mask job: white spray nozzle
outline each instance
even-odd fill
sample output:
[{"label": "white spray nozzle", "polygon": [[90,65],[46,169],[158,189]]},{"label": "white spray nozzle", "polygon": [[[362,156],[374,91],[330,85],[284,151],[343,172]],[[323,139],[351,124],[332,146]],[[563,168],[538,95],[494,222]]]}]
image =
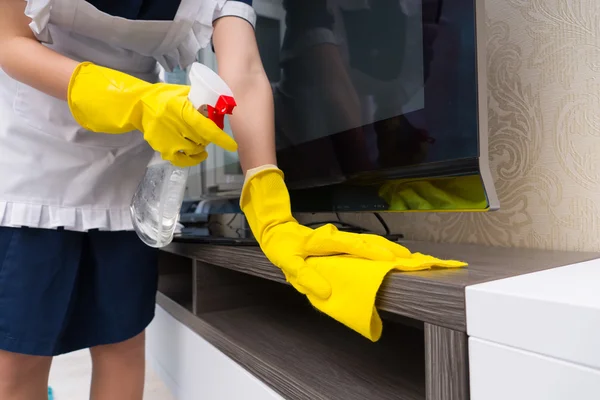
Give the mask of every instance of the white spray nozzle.
[{"label": "white spray nozzle", "polygon": [[196,109],[206,106],[207,117],[217,124],[222,130],[224,119],[225,114],[231,114],[236,104],[231,90],[223,80],[219,76],[219,75],[205,65],[198,63],[194,63],[191,68],[189,75],[191,87],[188,97]]}]

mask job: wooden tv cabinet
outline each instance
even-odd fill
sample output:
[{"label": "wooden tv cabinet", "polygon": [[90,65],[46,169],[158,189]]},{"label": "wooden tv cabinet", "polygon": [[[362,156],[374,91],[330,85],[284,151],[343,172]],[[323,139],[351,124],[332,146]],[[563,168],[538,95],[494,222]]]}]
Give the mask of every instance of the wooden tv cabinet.
[{"label": "wooden tv cabinet", "polygon": [[383,336],[380,342],[372,343],[312,308],[304,298],[287,285],[281,272],[266,260],[258,248],[173,243],[161,252],[159,291],[157,299],[157,317],[148,331],[149,359],[179,400],[270,399],[314,400],[320,399],[361,400],[397,399],[416,400],[469,400],[469,361],[465,298],[465,290],[468,286],[555,268],[598,258],[599,254],[494,248],[480,246],[403,242],[409,249],[445,258],[462,259],[469,262],[469,268],[458,270],[437,270],[409,273],[392,273],[386,279],[378,295],[377,306],[384,320]]}]

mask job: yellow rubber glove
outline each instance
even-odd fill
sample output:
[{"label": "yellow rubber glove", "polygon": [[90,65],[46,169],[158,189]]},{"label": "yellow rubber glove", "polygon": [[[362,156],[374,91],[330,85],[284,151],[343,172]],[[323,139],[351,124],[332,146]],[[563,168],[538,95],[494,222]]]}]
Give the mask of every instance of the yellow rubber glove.
[{"label": "yellow rubber glove", "polygon": [[246,180],[242,193],[240,204],[252,231],[266,256],[273,264],[282,269],[288,281],[301,293],[324,300],[331,298],[334,283],[329,281],[330,277],[325,277],[308,263],[307,259],[312,256],[325,256],[345,254],[368,260],[395,262],[400,269],[402,263],[413,268],[413,256],[409,250],[380,236],[368,234],[356,234],[337,231],[335,226],[329,224],[319,228],[313,229],[300,225],[292,216],[289,196],[283,177],[283,172],[274,166],[263,166],[247,172]]},{"label": "yellow rubber glove", "polygon": [[139,130],[153,149],[161,154],[162,158],[182,168],[199,164],[207,158],[205,147],[211,142],[229,151],[237,151],[237,143],[210,120],[197,111],[187,97],[190,89],[188,86],[159,83],[151,84],[124,73],[85,62],[80,64],[75,70],[70,81],[68,93],[68,103],[75,120],[84,128],[94,132],[118,134]]},{"label": "yellow rubber glove", "polygon": [[374,342],[381,337],[383,327],[381,319],[375,307],[376,295],[386,275],[392,270],[409,271],[416,271],[429,269],[433,267],[450,268],[457,268],[467,266],[463,262],[439,259],[418,253],[414,253],[408,258],[400,258],[394,261],[373,261],[345,255],[321,257],[311,257],[306,260],[308,267],[316,271],[331,284],[331,295],[327,300],[309,294],[308,298],[314,307],[340,322]]}]

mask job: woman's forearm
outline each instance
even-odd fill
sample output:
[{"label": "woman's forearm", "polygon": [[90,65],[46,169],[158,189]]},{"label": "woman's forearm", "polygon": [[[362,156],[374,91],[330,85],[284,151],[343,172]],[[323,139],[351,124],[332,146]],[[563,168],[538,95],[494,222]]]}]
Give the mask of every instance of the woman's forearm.
[{"label": "woman's forearm", "polygon": [[69,81],[73,71],[78,63],[49,49],[38,42],[29,27],[30,20],[24,13],[26,2],[21,0],[0,0],[0,68],[13,78],[45,93],[61,99],[66,100]]},{"label": "woman's forearm", "polygon": [[45,47],[36,41],[28,38],[14,38],[6,43],[0,43],[2,49],[0,59],[0,66],[9,76],[34,88],[59,99],[66,100],[70,77],[77,66],[76,62]]},{"label": "woman's forearm", "polygon": [[219,74],[233,91],[237,105],[230,120],[234,136],[238,144],[238,150],[243,171],[268,164],[276,164],[274,124],[274,110],[272,90],[262,65],[254,33],[252,26],[242,19],[235,17],[226,17],[216,21],[213,42],[217,58]]},{"label": "woman's forearm", "polygon": [[238,152],[244,173],[250,169],[267,164],[276,164],[274,126],[274,110],[271,86],[264,73],[258,73],[254,75],[240,76],[230,78],[223,76],[235,94],[237,106],[230,119],[232,130],[238,145]]}]

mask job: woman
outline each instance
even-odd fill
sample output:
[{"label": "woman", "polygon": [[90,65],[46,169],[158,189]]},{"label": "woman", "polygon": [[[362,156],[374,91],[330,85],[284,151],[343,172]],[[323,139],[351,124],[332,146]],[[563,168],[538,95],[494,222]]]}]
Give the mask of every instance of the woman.
[{"label": "woman", "polygon": [[93,359],[92,399],[141,399],[144,379],[144,330],[153,317],[157,278],[155,250],[145,247],[131,230],[128,205],[154,150],[178,166],[192,166],[206,159],[205,147],[210,141],[228,150],[236,150],[236,143],[194,109],[187,100],[188,87],[156,83],[157,62],[168,69],[190,65],[199,49],[213,42],[221,75],[233,90],[238,106],[231,121],[246,179],[241,204],[256,237],[268,258],[284,271],[289,281],[301,292],[327,299],[330,294],[330,284],[303,263],[308,256],[347,253],[374,259],[390,259],[406,254],[406,250],[381,238],[341,233],[329,225],[315,230],[299,225],[291,216],[288,193],[275,160],[272,93],[261,63],[253,30],[255,17],[250,0],[126,0],[0,0],[0,399],[37,400],[44,398],[52,356],[88,347]]}]

